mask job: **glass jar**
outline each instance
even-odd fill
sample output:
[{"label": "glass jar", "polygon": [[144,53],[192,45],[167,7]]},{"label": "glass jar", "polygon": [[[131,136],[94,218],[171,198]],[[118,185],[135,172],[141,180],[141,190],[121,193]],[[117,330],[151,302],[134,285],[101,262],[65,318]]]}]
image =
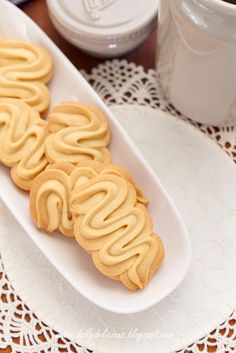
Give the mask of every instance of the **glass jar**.
[{"label": "glass jar", "polygon": [[158,31],[157,68],[158,77],[166,99],[176,107],[183,114],[201,123],[216,125],[227,124],[235,124],[236,118],[236,6],[221,0],[160,0]]}]

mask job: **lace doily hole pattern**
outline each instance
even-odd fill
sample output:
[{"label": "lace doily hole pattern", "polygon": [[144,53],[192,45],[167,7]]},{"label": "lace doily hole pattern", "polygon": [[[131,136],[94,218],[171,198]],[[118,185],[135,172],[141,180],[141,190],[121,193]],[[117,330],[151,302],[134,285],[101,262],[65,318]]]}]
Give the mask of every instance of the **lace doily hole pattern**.
[{"label": "lace doily hole pattern", "polygon": [[[101,97],[108,105],[115,104],[137,104],[153,108],[157,108],[172,115],[177,116],[193,125],[209,136],[225,150],[234,161],[236,161],[236,131],[235,127],[216,127],[200,124],[183,116],[179,111],[175,109],[173,105],[168,103],[164,97],[158,81],[156,71],[152,69],[145,72],[142,66],[137,66],[133,63],[129,63],[125,60],[112,60],[99,65],[98,67],[92,69],[91,73],[81,72],[90,83]],[[123,82],[121,77],[125,77],[125,81]],[[109,78],[111,82],[107,82]]]}]

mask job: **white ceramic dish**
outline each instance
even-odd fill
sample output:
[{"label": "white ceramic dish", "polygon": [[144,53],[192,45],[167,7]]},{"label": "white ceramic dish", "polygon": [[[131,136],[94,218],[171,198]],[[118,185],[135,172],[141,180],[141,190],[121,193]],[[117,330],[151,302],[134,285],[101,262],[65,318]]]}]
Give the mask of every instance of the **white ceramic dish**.
[{"label": "white ceramic dish", "polygon": [[[236,308],[236,284],[235,279],[236,257],[236,239],[235,235],[236,223],[236,166],[226,153],[210,139],[193,126],[171,115],[147,107],[131,105],[111,106],[111,110],[154,168],[181,212],[188,228],[192,246],[192,259],[190,268],[184,281],[174,292],[152,308],[135,314],[119,315],[100,309],[78,294],[50,263],[0,202],[0,251],[7,276],[16,293],[30,310],[22,308],[21,314],[36,313],[38,320],[33,319],[33,324],[25,328],[23,335],[28,335],[37,342],[38,332],[34,327],[37,323],[43,328],[42,320],[52,330],[60,333],[59,337],[65,337],[98,353],[173,353],[181,349],[181,353],[189,352],[185,347],[202,338],[217,327],[215,334],[210,336],[217,339],[218,349],[226,342],[230,324],[221,326],[227,328],[223,337],[219,333],[219,325],[227,319]],[[18,332],[22,330],[20,318],[15,323],[14,312],[21,301],[14,299],[6,316],[6,322],[16,325]],[[46,335],[46,341],[54,347],[55,338]],[[4,331],[6,335],[11,329],[6,323]],[[196,342],[191,350],[199,353]],[[108,332],[118,335],[108,339]],[[207,347],[207,337],[200,341]],[[228,343],[233,347],[233,335]],[[137,335],[130,336],[131,328]],[[64,345],[69,352],[69,341]],[[31,351],[38,351],[36,344]],[[9,288],[7,298],[13,290]],[[146,339],[145,334],[149,334],[150,339]],[[78,353],[88,353],[85,349]],[[110,330],[104,335],[105,330]]]},{"label": "white ceramic dish", "polygon": [[185,226],[179,213],[158,179],[148,164],[108,109],[91,87],[83,78],[77,70],[35,23],[22,12],[7,1],[1,0],[0,4],[1,10],[0,35],[26,40],[41,45],[47,49],[53,57],[55,71],[53,79],[50,85],[51,96],[53,105],[63,101],[73,100],[95,105],[103,111],[108,119],[112,133],[111,151],[113,155],[113,160],[129,168],[136,181],[150,200],[151,204],[150,210],[153,218],[155,229],[161,236],[164,242],[166,253],[165,261],[145,290],[131,293],[118,283],[107,279],[98,272],[93,265],[91,259],[74,241],[56,233],[50,236],[37,231],[29,216],[28,209],[28,195],[19,191],[13,184],[9,177],[9,170],[0,166],[0,178],[1,182],[0,195],[17,220],[37,245],[57,269],[78,292],[95,304],[107,310],[119,313],[134,313],[145,309],[160,301],[175,289],[183,279],[187,272],[190,261],[190,244]]}]

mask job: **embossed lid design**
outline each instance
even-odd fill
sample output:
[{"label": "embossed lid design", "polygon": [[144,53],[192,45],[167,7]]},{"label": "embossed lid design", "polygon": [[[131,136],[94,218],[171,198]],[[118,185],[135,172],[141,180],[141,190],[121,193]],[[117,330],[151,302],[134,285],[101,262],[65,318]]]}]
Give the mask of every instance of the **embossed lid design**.
[{"label": "embossed lid design", "polygon": [[80,0],[47,0],[49,11],[53,22],[59,31],[70,41],[86,50],[80,42],[84,42],[96,45],[101,44],[109,46],[113,43],[115,49],[117,46],[117,41],[121,46],[121,42],[126,42],[126,51],[128,49],[127,42],[130,42],[130,49],[133,45],[132,41],[138,38],[142,41],[145,35],[149,33],[156,23],[157,10],[159,1],[157,0]]}]

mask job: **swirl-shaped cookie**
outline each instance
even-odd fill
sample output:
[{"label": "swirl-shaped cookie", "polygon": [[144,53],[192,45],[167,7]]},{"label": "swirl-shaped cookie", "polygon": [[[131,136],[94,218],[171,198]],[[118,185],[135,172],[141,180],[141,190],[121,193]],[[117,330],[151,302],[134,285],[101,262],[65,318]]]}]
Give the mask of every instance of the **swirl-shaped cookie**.
[{"label": "swirl-shaped cookie", "polygon": [[17,99],[4,98],[0,98],[0,143],[1,147],[0,152],[0,162],[9,167],[11,167],[11,175],[17,186],[24,190],[29,190],[32,181],[48,164],[45,154],[45,147],[44,143],[48,133],[47,122],[40,118],[40,114],[22,101]]},{"label": "swirl-shaped cookie", "polygon": [[22,41],[2,38],[0,38],[0,97],[17,98],[24,100],[24,102],[35,108],[42,115],[48,108],[50,100],[49,92],[46,86],[52,75],[52,60],[49,54],[41,47],[28,43]]},{"label": "swirl-shaped cookie", "polygon": [[52,113],[48,116],[50,134],[46,141],[46,154],[50,163],[59,162],[68,162],[75,164],[83,160],[93,160],[108,163],[111,159],[110,153],[106,147],[109,143],[110,139],[110,134],[107,121],[103,114],[98,110],[96,108],[76,103],[63,103],[53,109]]},{"label": "swirl-shaped cookie", "polygon": [[102,171],[101,169],[101,174],[105,174],[116,175],[121,177],[125,179],[131,184],[133,185],[136,191],[137,197],[137,202],[144,204],[142,205],[147,205],[150,203],[149,202],[145,197],[139,187],[137,186],[128,170],[120,165],[113,163],[109,163],[111,164],[104,165]]},{"label": "swirl-shaped cookie", "polygon": [[103,174],[116,175],[127,180],[128,182],[132,184],[136,191],[137,198],[137,202],[144,204],[142,205],[147,205],[150,203],[149,202],[145,197],[139,187],[137,186],[128,170],[120,165],[119,164],[111,163],[106,164],[101,162],[86,160],[84,160],[77,163],[77,166],[82,167],[87,167],[91,168],[97,172],[97,174]]},{"label": "swirl-shaped cookie", "polygon": [[36,177],[32,184],[30,191],[30,214],[39,229],[43,229],[49,233],[50,233],[58,229],[66,236],[74,236],[73,225],[73,220],[69,205],[71,192],[80,185],[95,177],[97,174],[91,167],[75,167],[74,165],[67,163],[54,163],[56,164],[49,165],[46,170]]},{"label": "swirl-shaped cookie", "polygon": [[154,272],[162,262],[164,255],[164,251],[162,242],[158,235],[154,234],[151,218],[145,206],[136,202],[136,192],[134,187],[123,178],[115,175],[101,174],[81,185],[72,193],[71,202],[71,210],[74,217],[74,233],[77,241],[85,250],[92,254],[93,261],[96,267],[105,275],[113,279],[121,281],[128,289],[132,290],[141,289],[145,287]]}]

